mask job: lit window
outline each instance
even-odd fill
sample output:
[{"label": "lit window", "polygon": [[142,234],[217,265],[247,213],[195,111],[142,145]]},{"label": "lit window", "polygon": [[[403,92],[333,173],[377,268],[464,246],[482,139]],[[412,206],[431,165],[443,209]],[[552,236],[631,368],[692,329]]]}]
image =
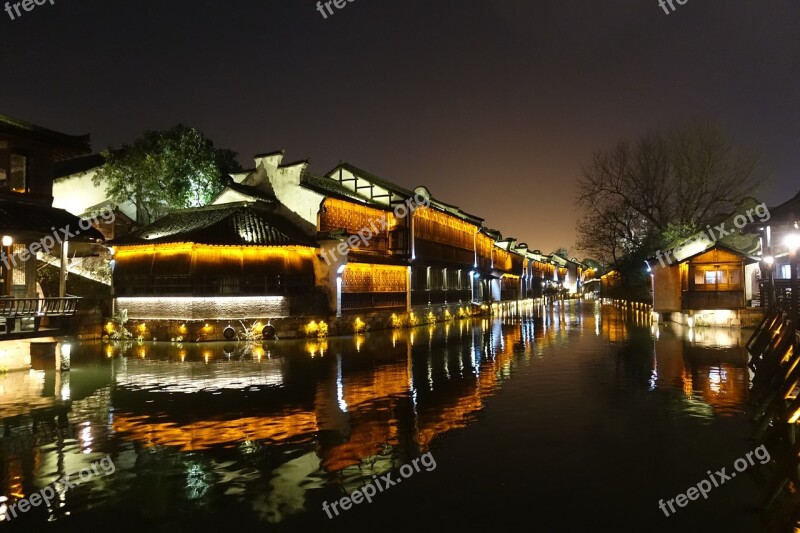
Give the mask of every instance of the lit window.
[{"label": "lit window", "polygon": [[[15,266],[12,262],[12,284],[16,286],[26,286],[26,271],[25,267],[26,263],[20,259]],[[26,248],[28,246],[24,244],[12,244],[12,255],[19,257]]]},{"label": "lit window", "polygon": [[8,187],[15,192],[26,192],[28,168],[28,157],[20,154],[11,154],[10,161],[11,162],[10,177],[8,181]]}]

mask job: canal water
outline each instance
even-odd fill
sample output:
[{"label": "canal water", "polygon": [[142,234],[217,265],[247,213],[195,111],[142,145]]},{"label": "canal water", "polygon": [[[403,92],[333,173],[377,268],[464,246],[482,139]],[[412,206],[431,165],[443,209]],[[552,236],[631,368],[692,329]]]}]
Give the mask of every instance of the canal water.
[{"label": "canal water", "polygon": [[[649,325],[644,316],[591,302],[571,302],[545,309],[528,307],[513,315],[322,340],[281,340],[255,344],[81,343],[70,346],[70,372],[38,371],[0,375],[0,417],[4,424],[0,450],[0,530],[105,531],[362,531],[761,531],[755,507],[763,475],[756,466],[667,517],[658,505],[691,487],[755,448],[745,410],[749,377],[743,345],[748,332]],[[9,505],[70,474],[73,486],[51,503],[11,515]],[[370,483],[382,487],[372,499],[342,510],[341,498]]]}]

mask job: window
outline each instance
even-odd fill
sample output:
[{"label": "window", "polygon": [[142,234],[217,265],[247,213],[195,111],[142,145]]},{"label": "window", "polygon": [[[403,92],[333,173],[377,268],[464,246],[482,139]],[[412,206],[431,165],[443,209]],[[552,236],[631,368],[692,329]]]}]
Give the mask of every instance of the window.
[{"label": "window", "polygon": [[[19,259],[16,263],[12,260],[12,284],[15,286],[26,286],[26,270],[25,268],[26,262]],[[11,255],[19,257],[26,250],[27,246],[26,244],[12,244]]]},{"label": "window", "polygon": [[6,186],[15,192],[21,192],[23,193],[27,191],[28,157],[20,154],[19,154],[12,153],[10,159],[10,178]]},{"label": "window", "polygon": [[708,290],[712,291],[717,290],[722,291],[737,290],[741,289],[742,279],[740,267],[735,265],[716,265],[712,266],[696,266],[694,272],[694,286],[695,290]]}]

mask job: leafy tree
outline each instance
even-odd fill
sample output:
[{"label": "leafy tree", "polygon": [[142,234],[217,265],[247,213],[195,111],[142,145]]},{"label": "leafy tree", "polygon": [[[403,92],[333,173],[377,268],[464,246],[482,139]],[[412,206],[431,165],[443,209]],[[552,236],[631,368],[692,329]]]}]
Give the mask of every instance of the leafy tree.
[{"label": "leafy tree", "polygon": [[762,177],[758,165],[760,157],[740,151],[720,129],[706,124],[696,124],[678,130],[645,134],[631,142],[620,142],[613,148],[595,153],[591,164],[585,167],[578,188],[577,202],[584,212],[578,224],[578,247],[606,267],[620,272],[624,282],[638,283],[644,259],[670,243],[689,237],[711,222],[723,218],[754,192]]},{"label": "leafy tree", "polygon": [[559,248],[553,251],[550,255],[556,255],[564,259],[569,259],[568,255],[569,255],[568,249],[565,247],[559,247]]},{"label": "leafy tree", "polygon": [[147,131],[130,146],[126,145],[119,150],[106,149],[103,154],[106,161],[93,178],[95,185],[103,184],[109,197],[116,203],[130,201],[136,206],[138,224],[146,224],[156,219],[169,209],[203,206],[222,190],[224,183],[220,176],[242,170],[235,158],[236,153],[226,149],[215,148],[212,141],[197,129],[179,124],[168,131]]}]

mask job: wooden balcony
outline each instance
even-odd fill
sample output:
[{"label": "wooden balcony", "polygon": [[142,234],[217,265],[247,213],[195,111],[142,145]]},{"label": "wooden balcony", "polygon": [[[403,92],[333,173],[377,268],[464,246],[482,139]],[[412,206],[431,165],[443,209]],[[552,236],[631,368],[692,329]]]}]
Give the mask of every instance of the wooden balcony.
[{"label": "wooden balcony", "polygon": [[41,319],[47,317],[68,317],[75,314],[80,297],[68,296],[67,297],[43,298],[20,298],[0,297],[0,335],[7,335],[17,332],[38,332]]}]

